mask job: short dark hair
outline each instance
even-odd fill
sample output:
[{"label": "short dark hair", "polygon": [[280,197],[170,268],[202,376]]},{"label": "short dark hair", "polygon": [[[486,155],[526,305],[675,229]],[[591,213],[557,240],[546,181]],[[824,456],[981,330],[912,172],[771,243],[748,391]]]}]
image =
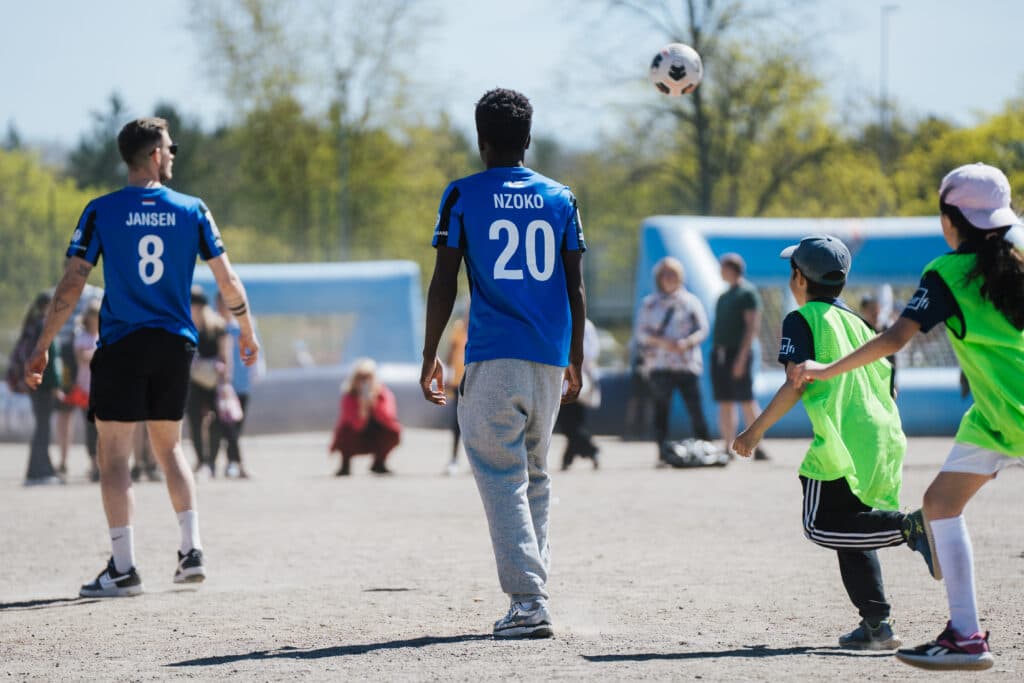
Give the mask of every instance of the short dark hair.
[{"label": "short dark hair", "polygon": [[168,123],[165,119],[156,117],[147,117],[134,120],[126,124],[121,130],[117,139],[119,151],[122,158],[129,167],[134,167],[147,155],[152,152],[154,145],[159,145],[163,138],[163,132],[168,130]]},{"label": "short dark hair", "polygon": [[723,254],[720,260],[720,264],[723,266],[729,266],[740,276],[744,275],[746,266],[743,258],[738,253],[730,252],[729,253]]},{"label": "short dark hair", "polygon": [[525,150],[529,139],[533,113],[532,106],[526,96],[514,90],[498,88],[486,92],[477,103],[475,110],[475,118],[478,135],[492,145],[502,151],[513,152]]},{"label": "short dark hair", "polygon": [[[807,294],[809,299],[830,298],[838,298],[842,292],[846,284],[844,274],[840,271],[832,271],[824,275],[830,279],[843,278],[843,281],[838,284],[825,284],[812,280],[802,271],[800,271],[807,281]],[[791,267],[793,271],[799,271],[797,265],[791,259]]]}]

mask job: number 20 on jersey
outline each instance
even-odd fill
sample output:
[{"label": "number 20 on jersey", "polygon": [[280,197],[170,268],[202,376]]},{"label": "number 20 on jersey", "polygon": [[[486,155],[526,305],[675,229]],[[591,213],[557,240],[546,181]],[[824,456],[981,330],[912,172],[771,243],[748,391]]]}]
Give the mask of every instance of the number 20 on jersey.
[{"label": "number 20 on jersey", "polygon": [[[555,266],[555,238],[553,229],[549,222],[538,219],[532,221],[526,226],[524,244],[527,270],[532,278],[538,281],[547,281],[552,276]],[[493,280],[524,280],[524,274],[520,268],[509,268],[509,263],[519,248],[520,238],[519,227],[512,221],[505,219],[498,219],[491,224],[489,230],[489,239],[493,241],[506,240],[504,246],[495,263],[493,271]],[[538,241],[542,252],[543,270],[538,263]]]}]

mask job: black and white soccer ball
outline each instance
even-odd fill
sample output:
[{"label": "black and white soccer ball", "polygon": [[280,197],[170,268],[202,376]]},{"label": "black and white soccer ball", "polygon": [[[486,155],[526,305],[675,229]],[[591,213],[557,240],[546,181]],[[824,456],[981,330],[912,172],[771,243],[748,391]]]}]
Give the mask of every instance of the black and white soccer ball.
[{"label": "black and white soccer ball", "polygon": [[700,55],[690,46],[680,43],[671,43],[660,50],[653,58],[649,72],[649,79],[661,93],[671,96],[679,96],[690,93],[698,86],[702,79],[703,73],[703,67]]}]

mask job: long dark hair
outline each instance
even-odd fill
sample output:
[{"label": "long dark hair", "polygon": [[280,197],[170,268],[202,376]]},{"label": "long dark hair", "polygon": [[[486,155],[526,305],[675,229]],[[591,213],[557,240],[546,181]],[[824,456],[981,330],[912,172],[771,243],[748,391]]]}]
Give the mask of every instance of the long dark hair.
[{"label": "long dark hair", "polygon": [[52,299],[52,295],[45,291],[38,294],[28,309],[23,320],[22,327],[23,331],[28,328],[33,326],[38,327],[44,318],[48,307]]},{"label": "long dark hair", "polygon": [[1017,330],[1024,330],[1024,261],[1010,242],[1005,239],[1009,226],[988,230],[979,229],[969,222],[958,207],[940,201],[940,211],[949,219],[961,238],[977,256],[975,265],[967,275],[968,282],[981,278],[981,295],[995,306]]}]

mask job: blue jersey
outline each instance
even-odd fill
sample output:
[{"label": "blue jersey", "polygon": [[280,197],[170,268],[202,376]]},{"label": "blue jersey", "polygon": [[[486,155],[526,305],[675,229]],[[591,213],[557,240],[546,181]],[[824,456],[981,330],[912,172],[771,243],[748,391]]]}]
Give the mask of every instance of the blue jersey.
[{"label": "blue jersey", "polygon": [[520,359],[564,367],[568,362],[572,323],[561,252],[586,250],[576,200],[568,188],[525,167],[498,167],[452,182],[443,194],[432,245],[463,249],[471,291],[471,300],[465,363],[504,358]]},{"label": "blue jersey", "polygon": [[105,289],[100,315],[100,346],[111,344],[133,332],[145,328],[161,329],[183,336],[196,343],[198,336],[191,316],[190,292],[197,255],[206,260],[225,253],[221,237],[210,213],[200,199],[176,192],[166,187],[146,188],[127,186],[120,190],[91,201],[83,213],[66,252],[68,257],[80,257],[95,265],[102,254]]}]

